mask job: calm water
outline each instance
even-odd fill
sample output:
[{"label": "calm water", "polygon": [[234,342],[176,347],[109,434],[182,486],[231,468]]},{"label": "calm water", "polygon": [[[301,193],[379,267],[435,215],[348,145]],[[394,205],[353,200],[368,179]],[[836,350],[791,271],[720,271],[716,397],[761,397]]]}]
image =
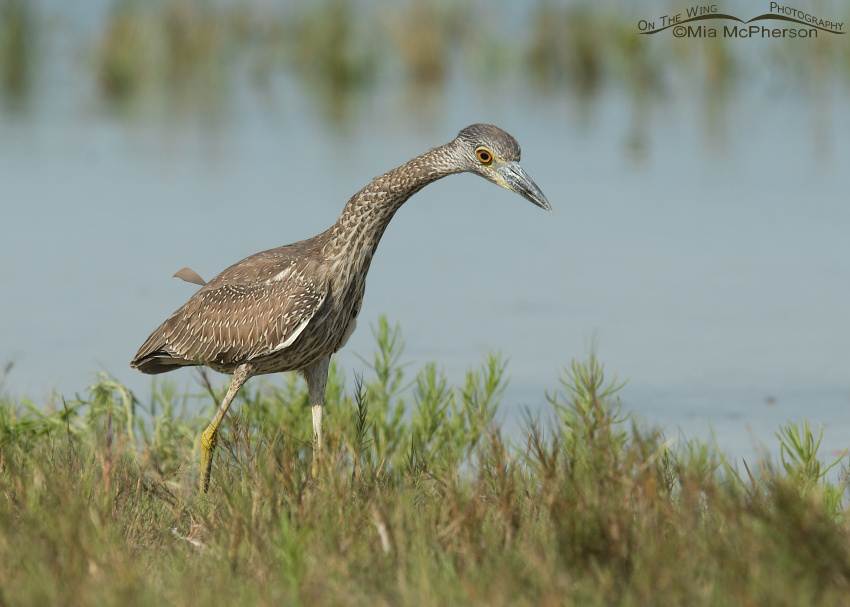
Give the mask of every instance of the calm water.
[{"label": "calm water", "polygon": [[[469,122],[494,122],[512,133],[523,146],[523,165],[547,195],[556,212],[549,214],[477,177],[454,176],[426,188],[401,209],[385,235],[371,269],[361,324],[338,360],[349,376],[365,369],[354,353],[369,355],[374,345],[368,326],[383,312],[404,327],[408,361],[437,360],[456,381],[490,349],[508,354],[512,378],[503,409],[509,426],[515,424],[523,404],[544,412],[543,390],[555,390],[561,366],[585,355],[594,339],[608,371],[630,381],[622,393],[624,406],[675,435],[710,437],[710,422],[723,449],[749,457],[760,441],[776,452],[775,432],[781,422],[805,418],[824,425],[828,452],[850,443],[850,204],[850,98],[845,85],[826,86],[815,96],[787,87],[741,86],[713,107],[697,92],[662,96],[637,113],[632,99],[611,87],[584,106],[567,95],[535,95],[519,83],[485,91],[454,81],[424,116],[407,107],[403,91],[382,90],[368,100],[371,109],[343,131],[327,127],[313,100],[292,83],[282,82],[272,100],[248,91],[235,96],[216,120],[147,113],[121,118],[102,111],[87,92],[60,86],[23,114],[0,113],[0,202],[4,226],[0,238],[0,362],[15,361],[5,390],[40,401],[51,389],[67,395],[86,389],[94,370],[105,370],[144,396],[150,380],[127,366],[148,333],[193,293],[194,286],[169,277],[186,264],[207,278],[250,253],[309,237],[329,227],[349,197],[373,177],[448,139]],[[190,370],[171,375],[192,386]]]}]

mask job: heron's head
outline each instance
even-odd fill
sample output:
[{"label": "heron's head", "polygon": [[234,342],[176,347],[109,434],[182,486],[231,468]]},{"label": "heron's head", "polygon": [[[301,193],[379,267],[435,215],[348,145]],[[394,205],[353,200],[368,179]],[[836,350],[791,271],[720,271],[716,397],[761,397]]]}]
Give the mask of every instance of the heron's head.
[{"label": "heron's head", "polygon": [[465,170],[479,175],[500,186],[519,194],[534,204],[547,210],[552,210],[545,195],[526,173],[519,164],[521,153],[519,144],[511,135],[494,125],[482,124],[474,124],[462,130],[454,142]]}]

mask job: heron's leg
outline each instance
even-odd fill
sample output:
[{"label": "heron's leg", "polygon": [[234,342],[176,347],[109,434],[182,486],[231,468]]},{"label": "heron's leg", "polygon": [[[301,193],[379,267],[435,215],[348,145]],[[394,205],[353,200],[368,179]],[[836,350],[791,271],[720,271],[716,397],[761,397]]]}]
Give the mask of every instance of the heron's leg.
[{"label": "heron's leg", "polygon": [[312,471],[314,478],[317,474],[317,461],[323,451],[322,422],[324,399],[329,367],[329,357],[325,357],[304,368],[301,372],[307,382],[310,402],[312,412],[313,430],[314,455]]},{"label": "heron's leg", "polygon": [[217,444],[218,430],[222,420],[226,414],[236,394],[241,387],[253,374],[253,367],[247,363],[240,366],[235,370],[231,384],[215,416],[208,427],[202,434],[201,443],[202,448],[200,488],[204,492],[208,491],[213,455]]}]

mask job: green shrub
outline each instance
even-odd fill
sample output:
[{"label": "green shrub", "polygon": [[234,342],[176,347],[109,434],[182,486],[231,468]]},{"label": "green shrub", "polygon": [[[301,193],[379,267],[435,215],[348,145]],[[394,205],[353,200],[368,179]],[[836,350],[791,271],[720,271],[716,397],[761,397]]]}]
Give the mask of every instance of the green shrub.
[{"label": "green shrub", "polygon": [[844,605],[850,580],[850,541],[845,512],[846,470],[837,479],[817,456],[819,444],[807,422],[782,426],[780,463],[747,464],[746,481],[717,450],[695,440],[667,441],[660,431],[630,426],[621,411],[616,380],[608,381],[595,355],[566,369],[546,423],[529,415],[525,433],[515,441],[504,438],[495,422],[506,383],[504,358],[491,354],[455,388],[433,362],[413,373],[404,365],[402,332],[382,318],[374,329],[377,344],[368,378],[356,377],[351,394],[339,369],[333,366],[326,396],[328,454],[313,480],[310,417],[305,385],[293,375],[279,387],[257,379],[244,390],[225,425],[209,494],[197,494],[198,438],[215,406],[223,391],[202,374],[200,394],[180,395],[170,382],[156,383],[146,407],[126,388],[102,374],[84,397],[61,400],[45,410],[4,396],[0,407],[0,605],[261,604],[434,605],[455,604],[660,604]]}]

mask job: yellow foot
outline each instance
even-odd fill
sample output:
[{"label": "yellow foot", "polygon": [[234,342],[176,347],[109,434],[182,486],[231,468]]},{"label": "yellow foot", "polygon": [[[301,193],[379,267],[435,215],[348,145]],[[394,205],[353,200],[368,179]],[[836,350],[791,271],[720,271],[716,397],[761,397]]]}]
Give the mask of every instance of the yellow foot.
[{"label": "yellow foot", "polygon": [[202,445],[201,464],[200,488],[202,492],[206,493],[209,486],[213,456],[217,443],[217,428],[208,427],[202,435],[201,441]]},{"label": "yellow foot", "polygon": [[323,452],[314,449],[311,473],[312,471],[312,478],[317,481],[319,474],[319,470],[323,463]]}]

